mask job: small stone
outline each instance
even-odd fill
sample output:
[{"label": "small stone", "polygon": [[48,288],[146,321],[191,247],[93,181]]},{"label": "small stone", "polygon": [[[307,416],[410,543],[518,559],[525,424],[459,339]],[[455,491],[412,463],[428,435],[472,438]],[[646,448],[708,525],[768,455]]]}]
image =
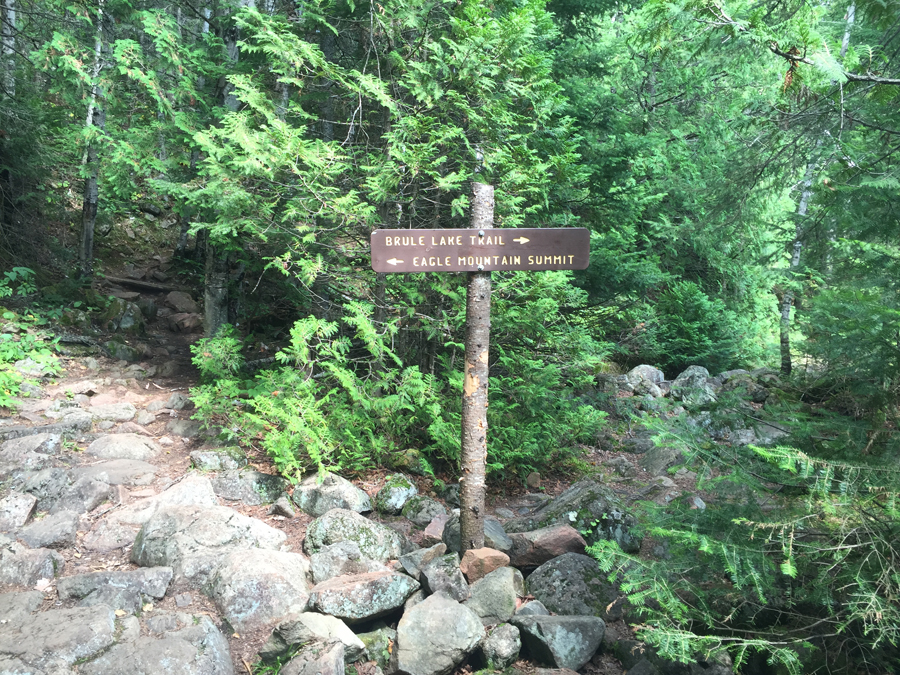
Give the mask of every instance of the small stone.
[{"label": "small stone", "polygon": [[177,312],[190,313],[196,313],[200,311],[198,305],[189,294],[179,291],[172,291],[166,296],[166,300]]},{"label": "small stone", "polygon": [[69,511],[61,511],[55,514],[50,515],[23,528],[19,534],[19,538],[32,548],[64,548],[74,545],[79,522],[79,514]]},{"label": "small stone", "polygon": [[537,472],[530,472],[526,478],[526,484],[528,488],[533,489],[539,489],[541,485],[541,475]]},{"label": "small stone", "polygon": [[152,413],[145,410],[138,413],[135,418],[135,422],[140,425],[145,426],[152,423],[156,421],[156,416]]},{"label": "small stone", "polygon": [[510,561],[509,556],[502,552],[489,548],[485,547],[477,549],[470,549],[464,554],[460,563],[460,569],[465,576],[470,584],[475,582],[484,577],[495,570],[508,565]]},{"label": "small stone", "polygon": [[187,438],[194,438],[198,436],[201,430],[201,423],[196,421],[188,420],[171,420],[166,426],[166,431],[180,437]]},{"label": "small stone", "polygon": [[38,502],[37,498],[32,495],[13,491],[0,502],[0,532],[12,531],[25,525],[34,514]]},{"label": "small stone", "polygon": [[177,607],[182,608],[192,605],[193,599],[190,593],[182,593],[177,595],[176,595],[174,599]]},{"label": "small stone", "polygon": [[273,515],[282,516],[288,518],[295,518],[295,513],[287,496],[283,495],[276,500],[270,507],[267,512],[268,515]]},{"label": "small stone", "polygon": [[521,647],[521,640],[518,628],[510,624],[505,623],[496,627],[485,639],[481,645],[482,658],[485,665],[492,670],[502,670],[507,668],[518,658]]}]

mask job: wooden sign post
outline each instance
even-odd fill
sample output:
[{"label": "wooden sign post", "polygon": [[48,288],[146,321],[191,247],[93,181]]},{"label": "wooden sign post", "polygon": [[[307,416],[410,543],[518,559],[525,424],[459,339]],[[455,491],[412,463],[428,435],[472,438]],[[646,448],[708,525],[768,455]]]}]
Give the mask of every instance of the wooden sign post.
[{"label": "wooden sign post", "polygon": [[371,236],[372,265],[375,272],[398,273],[439,272],[468,272],[465,351],[462,410],[460,522],[462,552],[484,546],[484,517],[489,356],[491,286],[491,270],[570,270],[587,268],[589,260],[589,231],[582,228],[493,229],[494,187],[476,181],[473,185],[472,213],[470,229],[396,230],[375,230]]}]

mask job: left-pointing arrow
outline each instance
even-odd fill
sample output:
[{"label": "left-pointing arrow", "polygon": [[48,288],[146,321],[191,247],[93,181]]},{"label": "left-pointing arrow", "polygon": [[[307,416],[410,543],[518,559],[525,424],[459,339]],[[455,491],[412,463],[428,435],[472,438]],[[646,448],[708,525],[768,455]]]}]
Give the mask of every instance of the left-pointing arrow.
[{"label": "left-pointing arrow", "polygon": [[395,265],[403,263],[404,261],[399,259],[393,258],[390,259],[386,261],[388,264]]}]

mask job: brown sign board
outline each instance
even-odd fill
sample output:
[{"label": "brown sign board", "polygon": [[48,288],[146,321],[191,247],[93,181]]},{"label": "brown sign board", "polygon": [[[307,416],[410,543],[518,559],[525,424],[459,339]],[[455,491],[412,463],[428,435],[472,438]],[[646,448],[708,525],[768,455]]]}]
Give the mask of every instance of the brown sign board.
[{"label": "brown sign board", "polygon": [[493,228],[484,230],[466,229],[413,229],[375,230],[371,236],[372,267],[376,272],[397,273],[441,272],[574,270],[588,268],[590,232],[584,228],[547,228],[515,229]]}]

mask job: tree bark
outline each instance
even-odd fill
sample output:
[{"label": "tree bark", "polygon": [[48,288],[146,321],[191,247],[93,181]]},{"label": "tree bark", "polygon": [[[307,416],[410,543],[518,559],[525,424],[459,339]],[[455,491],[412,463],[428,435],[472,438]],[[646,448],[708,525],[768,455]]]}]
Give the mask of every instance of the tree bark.
[{"label": "tree bark", "polygon": [[204,329],[207,337],[214,337],[228,320],[228,255],[213,244],[211,238],[207,238],[206,245],[204,303]]},{"label": "tree bark", "polygon": [[[488,376],[490,325],[491,273],[478,271],[469,273],[467,292],[465,355],[462,405],[461,482],[461,552],[484,547],[484,515],[487,438]],[[481,231],[493,227],[494,187],[474,181],[471,228]]]},{"label": "tree bark", "polygon": [[2,7],[2,26],[0,26],[0,52],[2,56],[3,82],[4,93],[6,97],[11,98],[15,96],[16,85],[15,76],[15,37],[16,7],[15,0],[3,0]]},{"label": "tree bark", "polygon": [[[96,142],[89,140],[85,149],[82,165],[86,175],[83,196],[82,221],[82,237],[79,255],[81,277],[91,277],[93,273],[93,247],[95,227],[99,200],[98,177],[98,164],[99,158]],[[98,80],[102,67],[103,36],[102,32],[103,16],[103,6],[101,2],[95,40],[94,61],[92,72],[93,85],[86,116],[85,127],[97,126],[102,131],[105,127],[105,113],[98,103],[101,93]]]}]

